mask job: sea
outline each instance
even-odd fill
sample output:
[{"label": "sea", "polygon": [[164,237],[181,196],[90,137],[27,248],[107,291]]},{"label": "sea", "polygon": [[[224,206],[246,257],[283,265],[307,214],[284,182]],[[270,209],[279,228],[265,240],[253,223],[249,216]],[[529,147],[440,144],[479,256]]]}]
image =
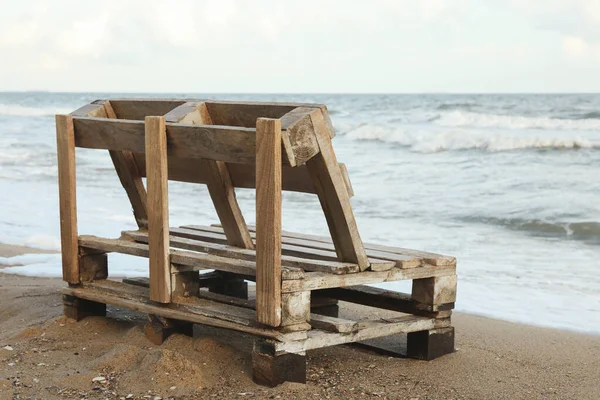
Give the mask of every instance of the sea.
[{"label": "sea", "polygon": [[[355,194],[352,202],[362,240],[453,255],[458,259],[458,311],[528,324],[600,334],[600,94],[243,94],[163,93],[159,94],[26,92],[22,93],[0,93],[0,242],[56,250],[60,249],[54,114],[70,112],[96,99],[146,97],[192,98],[327,103],[337,133],[333,143],[339,160],[347,165]],[[130,206],[106,151],[77,149],[77,197],[79,233],[118,237],[121,230],[136,228]],[[218,219],[204,185],[169,182],[171,225],[217,223]],[[327,226],[315,195],[285,192],[283,203],[283,229],[315,234],[327,234]],[[44,276],[60,276],[60,256],[41,254],[0,259],[4,273]],[[147,276],[147,260],[111,254],[109,270],[113,276]],[[254,191],[241,188],[236,194],[248,223],[255,222]],[[411,290],[408,282],[386,283],[385,288],[402,291]]]}]

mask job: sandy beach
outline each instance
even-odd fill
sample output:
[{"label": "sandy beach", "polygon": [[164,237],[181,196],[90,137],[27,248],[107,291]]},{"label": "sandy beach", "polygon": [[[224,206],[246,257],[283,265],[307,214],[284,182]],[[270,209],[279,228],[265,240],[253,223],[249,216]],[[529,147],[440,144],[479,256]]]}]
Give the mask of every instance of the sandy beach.
[{"label": "sandy beach", "polygon": [[[110,307],[107,318],[93,317],[74,323],[63,319],[60,289],[65,284],[60,280],[0,274],[0,399],[148,399],[194,399],[199,398],[240,399],[248,398],[407,399],[597,399],[600,392],[600,337],[518,324],[457,313],[453,317],[457,332],[457,352],[430,362],[418,361],[384,355],[362,347],[345,345],[308,352],[308,381],[307,385],[287,383],[271,389],[254,384],[251,378],[250,357],[251,339],[243,335],[197,327],[194,338],[174,334],[161,346],[152,345],[145,337],[142,330],[144,315]],[[25,248],[1,245],[0,256],[11,256],[31,251]],[[386,346],[401,347],[402,337],[387,338]],[[342,314],[353,306],[342,303]]]}]

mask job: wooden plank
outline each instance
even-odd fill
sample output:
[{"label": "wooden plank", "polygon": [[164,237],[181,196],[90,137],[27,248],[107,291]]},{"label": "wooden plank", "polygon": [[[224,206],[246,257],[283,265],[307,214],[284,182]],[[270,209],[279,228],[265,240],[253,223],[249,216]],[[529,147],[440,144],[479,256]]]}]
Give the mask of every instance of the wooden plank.
[{"label": "wooden plank", "polygon": [[148,193],[148,231],[150,286],[150,300],[165,303],[171,302],[170,262],[168,193],[167,150],[167,140],[164,117],[146,117],[145,124],[146,162]]},{"label": "wooden plank", "polygon": [[[282,240],[282,255],[316,260],[331,261],[337,261],[337,256],[334,249],[331,245],[327,249],[327,245],[321,244],[322,248],[304,246],[305,242],[298,240],[286,238]],[[172,228],[170,230],[171,235],[181,237],[197,240],[218,243],[227,243],[226,238],[221,228],[195,226],[188,227]],[[413,258],[406,258],[405,260],[389,261],[373,258],[369,262],[377,268],[373,270],[388,270],[396,266],[405,268],[407,264],[411,268],[421,265],[421,260]],[[352,272],[358,272],[358,268],[354,267]],[[251,238],[256,238],[255,233],[251,233]],[[395,258],[400,260],[401,256],[396,255]],[[311,244],[315,242],[307,242]],[[198,229],[193,228],[198,227]]]},{"label": "wooden plank", "polygon": [[312,178],[322,206],[339,260],[358,264],[361,270],[366,270],[370,266],[369,261],[360,237],[341,170],[331,144],[331,139],[321,112],[311,114],[312,122],[320,149],[320,153],[310,159],[307,163],[308,170]]},{"label": "wooden plank", "polygon": [[[206,160],[200,159],[172,157],[168,157],[169,171],[169,179],[177,181],[207,184],[209,181]],[[282,165],[282,190],[315,194],[316,192],[312,181],[305,165],[294,167]],[[256,181],[255,168],[249,168],[246,164],[226,163],[233,186],[237,188],[247,188],[254,189]],[[136,153],[134,154],[141,176],[145,178],[145,158],[143,153]],[[353,195],[351,186],[349,186],[349,178],[344,176],[344,181],[347,182],[347,186],[349,196]]]},{"label": "wooden plank", "polygon": [[[169,123],[166,126],[169,156],[185,158],[202,158],[234,163],[255,164],[255,129],[249,128],[206,125],[193,125]],[[138,153],[144,153],[145,149],[144,134],[144,122],[131,120],[114,120],[102,118],[76,117],[74,121],[76,146],[85,148],[127,151]]]},{"label": "wooden plank", "polygon": [[[176,265],[172,268],[179,271],[190,270],[200,270],[215,269],[223,271],[235,273],[245,277],[254,277],[256,274],[256,267],[254,262],[189,251],[173,249],[171,251],[171,262]],[[117,239],[109,239],[86,235],[79,236],[79,246],[88,249],[94,249],[106,252],[114,252],[147,258],[149,255],[149,249],[147,244],[133,242],[129,240]],[[303,279],[304,275],[304,271],[298,268],[290,267],[282,267],[282,276],[283,280],[290,280]]]},{"label": "wooden plank", "polygon": [[260,118],[256,122],[256,214],[257,230],[256,239],[256,262],[257,266],[256,285],[257,321],[270,326],[279,326],[282,320],[281,309],[281,268],[282,264],[281,247],[281,204],[282,200],[281,183],[281,120]]},{"label": "wooden plank", "polygon": [[295,108],[295,105],[289,105],[273,103],[269,104],[250,102],[226,102],[210,100],[206,102],[207,109],[213,124],[217,125],[236,126],[250,128],[256,127],[257,118],[265,118],[278,119],[282,117],[287,113]]},{"label": "wooden plank", "polygon": [[[282,237],[282,254],[287,255],[326,260],[336,260],[337,258],[333,244],[303,239],[297,239],[293,237]],[[367,252],[373,270],[388,270],[395,266],[399,268],[413,268],[418,267],[422,264],[422,260],[416,257],[404,256],[396,254],[372,250]],[[221,227],[195,225],[187,225],[177,229],[171,228],[172,235],[199,239],[223,244],[224,238]],[[249,226],[251,238],[255,238],[255,226]]]},{"label": "wooden plank", "polygon": [[318,329],[326,331],[336,332],[343,333],[350,333],[356,331],[358,328],[358,323],[355,321],[338,318],[331,317],[323,315],[315,314],[311,314],[310,324],[314,329]]},{"label": "wooden plank", "polygon": [[119,119],[139,120],[143,122],[146,116],[162,116],[178,106],[186,102],[186,100],[150,99],[110,99],[111,103]]},{"label": "wooden plank", "polygon": [[391,270],[378,272],[372,271],[367,271],[353,274],[339,275],[328,274],[319,272],[308,272],[302,281],[287,281],[282,283],[282,292],[288,292],[334,288],[395,281],[401,280],[418,279],[441,276],[450,276],[456,273],[455,268],[447,266],[434,266],[426,265],[420,268],[408,269],[391,268]]},{"label": "wooden plank", "polygon": [[391,291],[375,287],[359,285],[360,286],[344,287],[327,289],[316,292],[320,295],[358,304],[410,314],[431,317],[438,317],[439,311],[446,311],[454,307],[454,302],[450,302],[446,304],[434,305],[419,302],[415,300],[408,294]]},{"label": "wooden plank", "polygon": [[[442,266],[449,266],[456,265],[456,258],[439,254],[429,252],[383,245],[370,243],[365,243],[364,245],[369,255],[369,250],[371,250],[400,255],[406,257],[414,257],[423,259],[424,262],[431,265]],[[286,231],[282,231],[282,237],[285,238],[299,239],[304,240],[331,244],[332,242],[330,237],[315,235],[297,233]],[[249,224],[249,229],[251,232],[255,231],[255,227]],[[378,258],[384,258],[386,257],[380,256]]]},{"label": "wooden plank", "polygon": [[301,340],[307,336],[305,332],[283,333],[276,330],[258,326],[254,323],[253,313],[244,313],[246,317],[239,314],[242,309],[193,298],[186,298],[186,304],[176,303],[161,305],[152,302],[149,298],[147,289],[139,287],[139,291],[131,290],[134,286],[112,281],[101,281],[102,285],[97,282],[86,284],[81,287],[70,287],[62,289],[61,293],[96,302],[108,304],[163,317],[234,330],[281,341],[288,341]]},{"label": "wooden plank", "polygon": [[[236,247],[192,239],[185,238],[174,236],[170,236],[170,245],[177,248],[207,253],[219,256],[256,262],[256,252],[253,250],[243,249]],[[300,268],[307,271],[318,271],[331,274],[349,274],[358,272],[358,265],[347,263],[342,263],[338,261],[326,261],[282,255],[281,258],[282,266]],[[142,231],[123,231],[121,236],[143,243],[147,243],[148,238],[146,233]]]},{"label": "wooden plank", "polygon": [[[319,314],[311,313],[310,316],[310,324],[313,328],[337,332],[345,333],[354,331],[358,326],[356,321],[353,321],[344,319],[325,316]],[[222,303],[229,304],[250,309],[256,309],[256,301],[239,298],[201,290],[199,293],[199,297],[215,301]],[[305,321],[308,320],[306,316],[302,316],[301,321]],[[292,302],[288,302],[289,305]]]},{"label": "wooden plank", "polygon": [[344,183],[348,192],[348,197],[352,197],[354,196],[354,192],[349,176],[348,170],[346,164],[342,163],[339,163],[340,171],[341,171]]},{"label": "wooden plank", "polygon": [[92,103],[85,105],[70,113],[69,115],[76,117],[77,116],[88,117],[103,118],[107,117],[103,102],[98,103]]},{"label": "wooden plank", "polygon": [[[125,190],[131,205],[137,225],[141,228],[146,228],[148,224],[147,194],[132,152],[109,150],[109,154],[113,163],[116,172],[122,185]],[[110,102],[106,101],[103,105],[107,118],[115,119],[117,118]]]},{"label": "wooden plank", "polygon": [[326,347],[339,344],[355,342],[370,339],[402,333],[408,333],[450,326],[450,319],[436,319],[409,315],[390,319],[383,319],[375,321],[368,321],[359,323],[356,330],[348,333],[327,332],[322,330],[314,329],[308,332],[308,338],[305,340],[275,344],[277,353],[301,353],[309,350]]},{"label": "wooden plank", "polygon": [[63,280],[72,284],[76,284],[80,281],[78,258],[78,244],[76,198],[75,141],[73,120],[73,116],[61,115],[56,115],[57,151],[59,197],[61,244]]}]

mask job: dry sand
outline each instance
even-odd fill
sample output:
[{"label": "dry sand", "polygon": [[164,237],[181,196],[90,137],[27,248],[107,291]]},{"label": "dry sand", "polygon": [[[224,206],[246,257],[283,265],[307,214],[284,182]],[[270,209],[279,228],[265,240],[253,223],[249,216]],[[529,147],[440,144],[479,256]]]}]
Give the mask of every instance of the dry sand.
[{"label": "dry sand", "polygon": [[[456,313],[453,317],[457,332],[457,352],[429,362],[390,357],[357,346],[345,345],[308,352],[308,385],[287,383],[271,389],[255,385],[251,380],[250,353],[251,340],[248,336],[202,328],[196,329],[194,338],[174,334],[161,346],[155,346],[145,339],[141,327],[144,315],[109,307],[109,318],[92,317],[75,324],[62,318],[62,302],[58,291],[65,284],[60,280],[13,276],[0,274],[0,399],[111,399],[128,398],[219,399],[272,398],[291,399],[543,399],[600,399],[600,337],[516,324]],[[14,255],[25,250],[0,245],[0,256]],[[400,346],[402,338],[388,339],[386,344]],[[93,382],[95,377],[103,377],[105,381]],[[344,312],[351,312],[344,303]]]}]

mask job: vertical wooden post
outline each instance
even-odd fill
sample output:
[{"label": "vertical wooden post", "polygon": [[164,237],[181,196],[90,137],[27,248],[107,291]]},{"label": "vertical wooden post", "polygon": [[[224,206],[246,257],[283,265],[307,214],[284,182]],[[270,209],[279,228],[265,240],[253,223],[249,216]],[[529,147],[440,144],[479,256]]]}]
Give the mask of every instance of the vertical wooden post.
[{"label": "vertical wooden post", "polygon": [[281,324],[281,198],[281,121],[277,119],[258,118],[256,128],[256,289],[257,320],[264,324],[276,327]]},{"label": "vertical wooden post", "polygon": [[58,179],[59,191],[60,219],[62,263],[63,280],[71,284],[78,284],[80,280],[78,258],[78,241],[76,203],[75,138],[73,120],[72,116],[66,115],[56,115]]},{"label": "vertical wooden post", "polygon": [[171,302],[171,273],[170,269],[169,236],[168,191],[167,146],[166,125],[164,117],[146,116],[145,121],[145,139],[146,167],[148,198],[148,231],[149,251],[150,299],[157,302],[166,303]]}]

